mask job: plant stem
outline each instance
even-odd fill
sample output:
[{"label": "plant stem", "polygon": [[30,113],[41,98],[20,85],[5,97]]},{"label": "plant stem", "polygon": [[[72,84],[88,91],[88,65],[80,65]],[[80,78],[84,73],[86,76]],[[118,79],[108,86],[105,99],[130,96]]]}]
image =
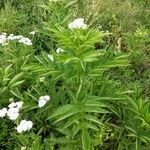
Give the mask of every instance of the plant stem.
[{"label": "plant stem", "polygon": [[136,141],[136,150],[141,150],[141,143],[140,138],[137,138]]}]

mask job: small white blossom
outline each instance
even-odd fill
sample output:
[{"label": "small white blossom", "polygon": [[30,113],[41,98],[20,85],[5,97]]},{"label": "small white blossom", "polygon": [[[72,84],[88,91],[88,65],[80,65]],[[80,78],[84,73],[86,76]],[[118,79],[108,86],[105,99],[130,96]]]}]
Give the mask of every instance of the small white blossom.
[{"label": "small white blossom", "polygon": [[49,95],[45,95],[44,98],[47,102],[48,101],[50,100],[50,96]]},{"label": "small white blossom", "polygon": [[19,125],[18,125],[16,129],[18,133],[21,133],[31,129],[33,126],[33,125],[32,121],[30,121],[22,120]]},{"label": "small white blossom", "polygon": [[48,102],[44,99],[39,99],[38,104],[39,107],[42,107]]},{"label": "small white blossom", "polygon": [[40,82],[44,82],[45,78],[46,77],[41,77],[40,80]]},{"label": "small white blossom", "polygon": [[21,35],[15,36],[14,34],[10,34],[7,38],[7,40],[18,40],[22,38],[24,37]]},{"label": "small white blossom", "polygon": [[46,103],[50,100],[50,96],[48,95],[44,95],[46,96],[42,96],[39,98],[38,105],[40,107],[44,107],[42,106],[46,105]]},{"label": "small white blossom", "polygon": [[16,108],[20,109],[22,107],[23,103],[22,101],[18,102],[13,102],[8,105],[9,108]]},{"label": "small white blossom", "polygon": [[8,116],[10,120],[16,120],[18,118],[19,114],[19,109],[17,108],[9,108],[7,112],[7,116]]},{"label": "small white blossom", "polygon": [[57,48],[56,51],[56,53],[60,53],[65,51],[64,50],[60,48]]},{"label": "small white blossom", "polygon": [[20,102],[16,102],[17,107],[20,109],[22,107],[23,103],[21,100]]},{"label": "small white blossom", "polygon": [[21,150],[26,150],[26,147],[21,147]]},{"label": "small white blossom", "polygon": [[6,43],[7,39],[6,40],[6,35],[1,34],[0,37],[0,44],[2,44]]},{"label": "small white blossom", "polygon": [[10,34],[7,38],[7,40],[12,40],[12,39],[14,36],[14,34]]},{"label": "small white blossom", "polygon": [[48,55],[48,58],[52,61],[54,61],[54,59],[53,55]]},{"label": "small white blossom", "polygon": [[29,34],[34,35],[35,35],[35,31],[31,31],[33,32],[29,32]]},{"label": "small white blossom", "polygon": [[17,106],[15,102],[13,102],[8,105],[9,108],[13,108]]},{"label": "small white blossom", "polygon": [[32,42],[29,38],[23,37],[17,42],[22,43],[29,46],[32,45]]},{"label": "small white blossom", "polygon": [[7,109],[5,108],[4,108],[0,110],[0,116],[1,118],[5,117],[7,113]]},{"label": "small white blossom", "polygon": [[84,19],[82,18],[78,18],[76,19],[72,22],[69,23],[68,28],[72,30],[73,29],[86,29],[87,27],[88,26],[84,23]]},{"label": "small white blossom", "polygon": [[18,102],[11,102],[8,106],[9,108],[7,112],[7,116],[8,116],[10,120],[16,120],[18,118],[19,114],[19,109],[22,107],[23,103],[22,101]]}]

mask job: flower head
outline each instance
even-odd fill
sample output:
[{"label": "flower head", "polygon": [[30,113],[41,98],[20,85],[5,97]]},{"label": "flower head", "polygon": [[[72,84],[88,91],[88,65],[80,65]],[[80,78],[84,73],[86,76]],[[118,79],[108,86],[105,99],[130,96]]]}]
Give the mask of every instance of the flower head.
[{"label": "flower head", "polygon": [[39,99],[38,104],[39,107],[42,107],[48,102],[44,99]]},{"label": "flower head", "polygon": [[16,120],[17,119],[19,115],[19,111],[23,104],[23,102],[21,101],[19,102],[13,102],[8,105],[9,108],[7,112],[7,116],[8,116],[10,120]]},{"label": "flower head", "polygon": [[0,116],[1,118],[5,117],[7,113],[7,109],[5,108],[4,108],[0,110]]},{"label": "flower head", "polygon": [[20,35],[16,36],[14,34],[10,34],[7,38],[7,40],[18,40],[22,38],[23,36]]},{"label": "flower head", "polygon": [[6,39],[6,35],[1,34],[0,37],[0,44],[2,44],[6,43],[7,37]]},{"label": "flower head", "polygon": [[72,30],[75,29],[86,29],[87,27],[88,26],[84,23],[84,19],[82,18],[78,18],[76,19],[72,22],[69,23],[68,28]]},{"label": "flower head", "polygon": [[7,112],[7,116],[8,116],[10,120],[16,120],[18,118],[19,114],[19,109],[17,108],[12,108],[14,107],[10,108],[9,108]]},{"label": "flower head", "polygon": [[45,77],[40,77],[40,82],[44,82],[45,81]]},{"label": "flower head", "polygon": [[32,45],[32,42],[29,38],[23,37],[17,42],[22,43],[29,46]]},{"label": "flower head", "polygon": [[32,121],[30,121],[22,120],[19,125],[18,125],[16,129],[18,133],[21,133],[31,129],[33,125]]},{"label": "flower head", "polygon": [[56,53],[60,53],[65,51],[61,48],[57,48],[56,51]]},{"label": "flower head", "polygon": [[39,98],[38,105],[40,107],[44,107],[42,106],[46,105],[46,103],[50,100],[50,96],[48,95],[44,95],[46,96],[42,96]]}]

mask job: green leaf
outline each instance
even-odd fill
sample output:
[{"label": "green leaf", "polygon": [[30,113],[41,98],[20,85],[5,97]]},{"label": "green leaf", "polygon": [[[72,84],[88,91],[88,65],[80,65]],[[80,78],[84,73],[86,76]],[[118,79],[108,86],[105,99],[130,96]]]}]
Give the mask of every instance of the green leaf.
[{"label": "green leaf", "polygon": [[66,129],[67,128],[76,122],[81,118],[80,114],[76,114],[78,115],[75,115],[68,119],[68,120],[65,124],[62,130]]},{"label": "green leaf", "polygon": [[87,114],[85,114],[84,117],[86,119],[93,122],[98,124],[103,125],[103,124],[97,117]]},{"label": "green leaf", "polygon": [[23,74],[22,72],[18,74],[10,81],[8,86],[10,87],[14,85],[15,83],[16,85],[16,81],[17,83],[19,79],[23,77],[24,73]]},{"label": "green leaf", "polygon": [[71,57],[73,58],[68,58],[70,59],[65,60],[64,64],[66,64],[72,62],[77,62],[81,60],[77,57]]},{"label": "green leaf", "polygon": [[23,83],[25,80],[21,80],[23,81],[19,81],[11,85],[10,88],[15,87]]},{"label": "green leaf", "polygon": [[72,138],[74,138],[74,136],[78,133],[81,128],[78,124],[74,124],[76,125],[73,125],[73,127],[71,131],[72,135]]},{"label": "green leaf", "polygon": [[56,117],[69,111],[71,112],[72,110],[75,106],[71,104],[67,104],[63,106],[57,109],[56,108],[56,112],[55,110],[54,112],[47,120],[51,119],[52,118]]},{"label": "green leaf", "polygon": [[4,73],[5,74],[9,74],[10,69],[11,71],[12,64],[11,64],[5,68]]},{"label": "green leaf", "polygon": [[23,99],[22,95],[18,89],[19,88],[12,88],[14,89],[10,91],[11,93],[20,99]]},{"label": "green leaf", "polygon": [[77,113],[78,111],[78,109],[74,109],[74,107],[72,110],[59,116],[58,119],[56,119],[54,123],[52,124],[54,124],[67,118]]},{"label": "green leaf", "polygon": [[99,131],[99,128],[95,125],[93,123],[84,121],[85,126],[87,129],[91,129],[97,131]]},{"label": "green leaf", "polygon": [[90,147],[90,137],[88,131],[84,126],[82,129],[82,142],[83,150],[91,150]]}]

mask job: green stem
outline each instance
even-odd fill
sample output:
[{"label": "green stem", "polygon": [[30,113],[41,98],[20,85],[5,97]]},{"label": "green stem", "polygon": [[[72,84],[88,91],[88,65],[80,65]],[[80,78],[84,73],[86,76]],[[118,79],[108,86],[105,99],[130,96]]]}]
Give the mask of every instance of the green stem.
[{"label": "green stem", "polygon": [[136,141],[136,150],[141,150],[141,143],[140,138],[137,138]]}]

